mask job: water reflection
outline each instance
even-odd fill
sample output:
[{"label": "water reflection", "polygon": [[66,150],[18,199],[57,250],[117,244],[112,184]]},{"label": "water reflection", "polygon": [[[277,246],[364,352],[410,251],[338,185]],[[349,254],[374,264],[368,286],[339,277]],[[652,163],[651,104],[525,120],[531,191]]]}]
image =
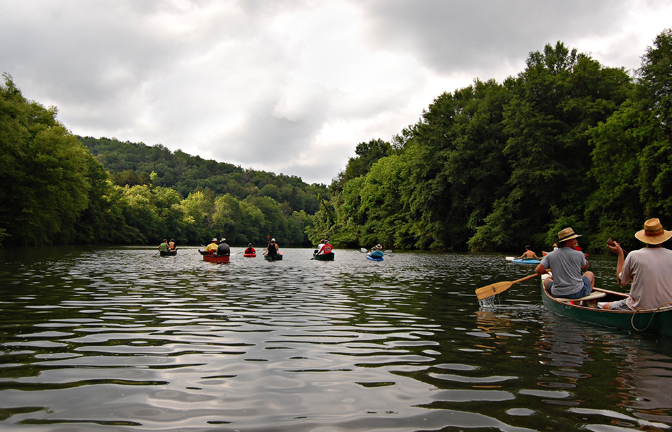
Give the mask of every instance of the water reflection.
[{"label": "water reflection", "polygon": [[[234,256],[228,266],[203,262],[195,249],[183,248],[176,257],[158,257],[156,251],[139,248],[66,248],[37,256],[31,251],[0,251],[0,335],[0,425],[3,430],[67,427],[71,430],[107,429],[198,430],[440,430],[448,428],[507,430],[581,430],[627,423],[630,427],[670,425],[670,341],[630,335],[570,322],[546,312],[541,305],[535,280],[518,284],[480,308],[473,289],[498,281],[518,279],[530,272],[495,255],[397,254],[382,262],[367,261],[356,251],[337,251],[336,262],[311,261],[312,250],[288,250],[282,263]],[[612,262],[605,260],[597,278],[613,273]]]}]

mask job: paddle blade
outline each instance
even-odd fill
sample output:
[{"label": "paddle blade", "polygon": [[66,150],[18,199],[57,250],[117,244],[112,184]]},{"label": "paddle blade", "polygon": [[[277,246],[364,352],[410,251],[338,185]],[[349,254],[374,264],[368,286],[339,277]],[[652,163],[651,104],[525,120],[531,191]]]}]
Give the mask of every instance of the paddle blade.
[{"label": "paddle blade", "polygon": [[515,257],[506,257],[505,259],[510,261],[515,259]]},{"label": "paddle blade", "polygon": [[495,283],[475,290],[476,295],[479,300],[498,294],[507,290],[516,282],[505,281]]},{"label": "paddle blade", "polygon": [[366,253],[368,252],[365,248],[361,248],[360,251],[362,253]]},{"label": "paddle blade", "polygon": [[390,250],[385,250],[384,253],[386,254],[390,254],[394,251]]}]

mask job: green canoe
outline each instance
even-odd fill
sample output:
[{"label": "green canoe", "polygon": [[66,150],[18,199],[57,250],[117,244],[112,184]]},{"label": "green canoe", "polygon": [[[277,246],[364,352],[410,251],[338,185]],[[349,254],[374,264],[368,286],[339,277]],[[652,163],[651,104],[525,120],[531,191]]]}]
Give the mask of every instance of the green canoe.
[{"label": "green canoe", "polygon": [[335,255],[332,251],[331,253],[323,254],[319,254],[319,255],[314,253],[313,255],[313,259],[321,261],[334,261],[335,257]]},{"label": "green canoe", "polygon": [[[672,338],[672,305],[666,305],[656,310],[630,311],[613,311],[573,304],[568,301],[551,297],[544,288],[542,278],[541,291],[543,304],[548,310],[568,318],[597,325],[616,328],[638,333],[647,333],[660,335]],[[598,300],[601,302],[610,302],[625,299],[627,294],[594,287],[594,292],[601,292],[606,295]]]},{"label": "green canoe", "polygon": [[276,261],[283,260],[283,255],[281,254],[277,254],[272,256],[265,255],[264,258],[269,261]]}]

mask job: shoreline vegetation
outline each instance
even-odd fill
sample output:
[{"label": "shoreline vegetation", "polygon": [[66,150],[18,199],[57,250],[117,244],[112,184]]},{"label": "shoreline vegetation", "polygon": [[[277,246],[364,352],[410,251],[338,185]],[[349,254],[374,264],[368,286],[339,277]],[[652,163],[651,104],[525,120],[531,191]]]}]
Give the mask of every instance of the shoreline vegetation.
[{"label": "shoreline vegetation", "polygon": [[228,238],[231,245],[265,245],[269,234],[286,246],[309,247],[326,237],[336,247],[358,248],[380,243],[390,249],[429,249],[463,251],[512,251],[529,244],[540,253],[557,240],[557,232],[568,225],[581,234],[583,251],[604,252],[607,238],[618,239],[627,249],[637,245],[632,235],[648,217],[659,217],[664,224],[672,224],[672,29],[662,31],[643,55],[641,67],[631,75],[623,68],[605,67],[589,55],[567,48],[561,41],[529,54],[524,71],[501,82],[474,80],[473,85],[440,95],[422,113],[418,123],[407,127],[388,142],[377,138],[356,146],[355,154],[330,185],[306,184],[298,177],[252,170],[154,146],[111,139],[75,136],[56,119],[57,110],[26,99],[6,72],[0,95],[0,245],[76,244],[159,244],[164,237],[172,237],[180,244],[196,245],[214,236]]}]

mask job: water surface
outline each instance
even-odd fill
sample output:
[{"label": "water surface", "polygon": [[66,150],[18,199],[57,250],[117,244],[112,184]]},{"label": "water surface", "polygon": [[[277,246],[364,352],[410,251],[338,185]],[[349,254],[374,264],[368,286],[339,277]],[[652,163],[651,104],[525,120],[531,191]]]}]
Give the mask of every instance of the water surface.
[{"label": "water surface", "polygon": [[[337,250],[335,262],[311,261],[311,249],[286,249],[283,262],[244,258],[239,248],[229,264],[204,263],[195,248],[182,248],[176,257],[159,257],[156,250],[147,248],[70,248],[0,250],[0,430],[75,431],[199,430],[290,431],[589,430],[594,431],[663,430],[672,428],[672,340],[597,327],[560,318],[542,308],[537,278],[517,284],[488,304],[479,305],[473,290],[490,283],[517,279],[532,273],[534,267],[509,263],[500,254],[395,253],[381,262],[367,261],[359,251]],[[597,274],[597,285],[616,290],[614,257],[591,257],[591,269]]]}]

